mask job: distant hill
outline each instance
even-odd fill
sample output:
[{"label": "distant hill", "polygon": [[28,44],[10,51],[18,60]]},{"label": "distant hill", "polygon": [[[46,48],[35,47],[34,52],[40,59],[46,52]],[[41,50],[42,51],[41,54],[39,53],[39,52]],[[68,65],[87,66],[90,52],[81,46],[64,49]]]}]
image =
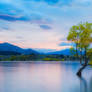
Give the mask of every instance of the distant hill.
[{"label": "distant hill", "polygon": [[[72,55],[77,52],[74,51],[73,53],[73,51],[71,52],[72,51],[68,48],[69,49],[65,49],[58,51],[46,53],[50,55],[51,54],[52,55],[56,55],[54,54],[59,55]],[[80,51],[78,51],[78,52],[80,55]],[[84,51],[81,53],[84,54]]]},{"label": "distant hill", "polygon": [[0,55],[20,55],[22,54],[17,52],[11,51],[0,51]]},{"label": "distant hill", "polygon": [[71,51],[69,50],[71,49],[66,49],[58,51],[47,53],[48,54],[49,54],[56,55],[54,54],[59,55],[72,55]]},{"label": "distant hill", "polygon": [[43,48],[45,49],[37,48],[35,48],[33,49],[40,53],[45,54],[51,52],[55,52],[57,50],[53,49],[47,49]]},{"label": "distant hill", "polygon": [[12,55],[23,54],[27,55],[32,54],[38,54],[38,52],[32,49],[24,49],[9,43],[0,43],[0,55],[9,55],[7,54]]}]

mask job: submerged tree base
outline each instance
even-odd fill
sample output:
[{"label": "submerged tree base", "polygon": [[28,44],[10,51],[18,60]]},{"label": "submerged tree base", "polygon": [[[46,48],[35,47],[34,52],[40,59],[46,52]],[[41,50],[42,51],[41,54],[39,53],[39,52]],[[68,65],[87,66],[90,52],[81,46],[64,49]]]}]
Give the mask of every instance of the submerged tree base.
[{"label": "submerged tree base", "polygon": [[85,64],[78,70],[77,75],[77,76],[81,77],[82,75],[83,68],[84,70],[87,66],[87,64]]}]

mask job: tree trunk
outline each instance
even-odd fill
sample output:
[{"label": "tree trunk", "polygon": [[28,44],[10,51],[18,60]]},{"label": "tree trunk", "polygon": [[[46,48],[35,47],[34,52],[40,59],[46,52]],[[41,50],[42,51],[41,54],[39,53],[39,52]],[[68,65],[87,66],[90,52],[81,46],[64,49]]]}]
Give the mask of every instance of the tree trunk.
[{"label": "tree trunk", "polygon": [[78,50],[78,44],[76,42],[76,53],[77,59],[79,59]]},{"label": "tree trunk", "polygon": [[80,48],[80,64],[83,65],[82,59],[83,60],[82,48]]},{"label": "tree trunk", "polygon": [[82,75],[82,71],[86,68],[88,64],[87,55],[86,56],[87,52],[87,49],[85,47],[85,52],[84,59],[85,57],[84,62],[84,63],[80,69],[78,70],[77,74],[80,78]]},{"label": "tree trunk", "polygon": [[84,64],[78,71],[77,74],[80,78],[82,76],[82,72],[84,68],[85,69],[87,65],[88,64]]}]

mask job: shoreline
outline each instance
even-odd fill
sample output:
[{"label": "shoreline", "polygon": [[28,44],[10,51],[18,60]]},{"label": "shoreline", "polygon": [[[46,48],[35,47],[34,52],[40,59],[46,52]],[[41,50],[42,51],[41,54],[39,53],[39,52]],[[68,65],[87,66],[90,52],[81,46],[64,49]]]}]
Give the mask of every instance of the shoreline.
[{"label": "shoreline", "polygon": [[0,63],[47,63],[45,62],[52,63],[78,63],[79,65],[79,61],[0,61]]}]

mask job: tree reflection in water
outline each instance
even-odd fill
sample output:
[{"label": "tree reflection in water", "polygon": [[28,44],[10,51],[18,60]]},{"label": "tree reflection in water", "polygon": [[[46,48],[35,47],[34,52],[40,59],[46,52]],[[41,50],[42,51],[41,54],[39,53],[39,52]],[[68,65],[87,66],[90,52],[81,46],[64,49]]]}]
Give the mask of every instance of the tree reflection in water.
[{"label": "tree reflection in water", "polygon": [[92,92],[92,76],[89,83],[89,92]]},{"label": "tree reflection in water", "polygon": [[80,79],[80,92],[92,92],[92,76],[89,82],[84,78],[82,77],[78,78]]},{"label": "tree reflection in water", "polygon": [[84,79],[86,78],[80,77],[80,92],[88,92],[87,87],[87,81]]}]

